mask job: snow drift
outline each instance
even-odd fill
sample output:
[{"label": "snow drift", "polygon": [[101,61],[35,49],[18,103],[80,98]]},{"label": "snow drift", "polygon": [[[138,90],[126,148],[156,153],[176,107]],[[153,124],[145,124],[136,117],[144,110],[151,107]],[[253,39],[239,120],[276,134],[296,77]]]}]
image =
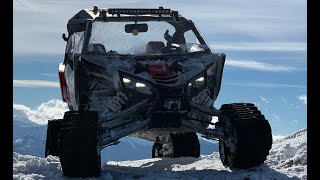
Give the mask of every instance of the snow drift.
[{"label": "snow drift", "polygon": [[[219,157],[219,153],[215,152],[210,155],[203,155],[199,158],[183,157],[185,158],[161,158],[147,159],[132,161],[108,161],[102,168],[101,178],[86,178],[89,179],[233,179],[307,179],[307,129],[303,129],[285,137],[274,140],[273,146],[267,159],[262,165],[245,170],[224,167],[221,162]],[[52,156],[44,158],[28,155],[23,155],[13,152],[13,179],[69,179],[63,176],[60,163],[59,158]]]}]

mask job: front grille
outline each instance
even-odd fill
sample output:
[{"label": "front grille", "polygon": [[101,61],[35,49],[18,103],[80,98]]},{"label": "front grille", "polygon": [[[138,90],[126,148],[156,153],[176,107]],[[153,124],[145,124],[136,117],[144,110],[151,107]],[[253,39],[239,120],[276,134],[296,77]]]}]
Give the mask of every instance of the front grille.
[{"label": "front grille", "polygon": [[154,75],[150,76],[158,83],[165,84],[172,84],[178,82],[178,74],[176,73],[172,74],[166,75],[157,74],[159,75]]},{"label": "front grille", "polygon": [[165,84],[172,84],[178,82],[178,73],[170,69],[169,65],[167,64],[147,64],[146,67],[148,71],[148,72],[153,79],[158,83]]}]

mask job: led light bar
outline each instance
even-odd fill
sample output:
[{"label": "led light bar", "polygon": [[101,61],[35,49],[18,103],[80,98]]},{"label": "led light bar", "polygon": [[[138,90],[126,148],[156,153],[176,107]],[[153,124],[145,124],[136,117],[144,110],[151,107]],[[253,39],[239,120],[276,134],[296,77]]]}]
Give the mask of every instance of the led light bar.
[{"label": "led light bar", "polygon": [[163,7],[159,7],[159,9],[138,9],[120,8],[112,8],[108,9],[108,13],[113,15],[116,14],[136,15],[153,14],[158,14],[156,15],[163,14],[169,15],[171,14],[171,10],[169,9],[163,9]]}]

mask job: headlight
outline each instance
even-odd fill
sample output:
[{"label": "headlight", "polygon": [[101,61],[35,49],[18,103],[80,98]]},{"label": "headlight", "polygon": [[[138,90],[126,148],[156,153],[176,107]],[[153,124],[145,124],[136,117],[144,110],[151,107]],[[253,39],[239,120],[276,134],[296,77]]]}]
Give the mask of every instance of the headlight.
[{"label": "headlight", "polygon": [[205,76],[203,76],[197,79],[192,82],[189,83],[187,87],[188,93],[191,95],[193,95],[197,93],[203,89],[204,87],[205,89]]},{"label": "headlight", "polygon": [[123,78],[123,82],[126,84],[131,83],[131,80],[126,78]]},{"label": "headlight", "polygon": [[142,83],[137,82],[135,85],[135,87],[140,88],[146,87],[146,85]]},{"label": "headlight", "polygon": [[126,78],[122,78],[122,81],[125,88],[133,90],[139,92],[146,94],[150,94],[150,95],[152,94],[151,87],[149,85],[139,82],[136,81],[132,79]]},{"label": "headlight", "polygon": [[201,77],[195,80],[197,82],[203,82],[204,81],[204,77]]},{"label": "headlight", "polygon": [[132,88],[134,84],[133,81],[127,78],[122,78],[122,81],[126,89],[127,88]]},{"label": "headlight", "polygon": [[203,76],[197,79],[193,82],[193,86],[197,88],[201,88],[203,85],[204,87],[205,81],[204,82],[205,78]]},{"label": "headlight", "polygon": [[188,84],[188,88],[194,87],[195,88],[199,88],[205,84],[205,80],[204,76],[201,77],[192,82]]}]

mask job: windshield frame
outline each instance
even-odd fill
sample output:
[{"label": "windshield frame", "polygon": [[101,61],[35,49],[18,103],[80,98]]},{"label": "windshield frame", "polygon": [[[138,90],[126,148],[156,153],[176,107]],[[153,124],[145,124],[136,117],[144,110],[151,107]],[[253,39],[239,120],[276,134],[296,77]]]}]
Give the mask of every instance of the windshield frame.
[{"label": "windshield frame", "polygon": [[[147,21],[165,22],[170,24],[175,28],[176,28],[182,24],[183,22],[185,27],[189,27],[188,28],[185,32],[191,30],[201,45],[205,45],[207,48],[202,51],[204,53],[213,53],[213,51],[204,38],[201,34],[200,32],[193,22],[182,17],[179,18],[179,21],[175,20],[173,17],[169,16],[164,17],[146,16],[148,15],[140,16],[135,16],[127,15],[129,16],[115,17],[96,17],[96,18],[92,20],[87,22],[84,38],[82,49],[82,53],[85,54],[89,53],[88,50],[88,46],[91,35],[92,29],[92,24],[97,21],[102,22],[126,22],[130,23],[131,22],[149,22]],[[139,55],[131,55],[134,56],[139,56]],[[125,55],[123,54],[118,54],[121,55]],[[140,56],[144,56],[145,55],[141,55]],[[156,55],[154,56],[158,56],[160,55]]]}]

